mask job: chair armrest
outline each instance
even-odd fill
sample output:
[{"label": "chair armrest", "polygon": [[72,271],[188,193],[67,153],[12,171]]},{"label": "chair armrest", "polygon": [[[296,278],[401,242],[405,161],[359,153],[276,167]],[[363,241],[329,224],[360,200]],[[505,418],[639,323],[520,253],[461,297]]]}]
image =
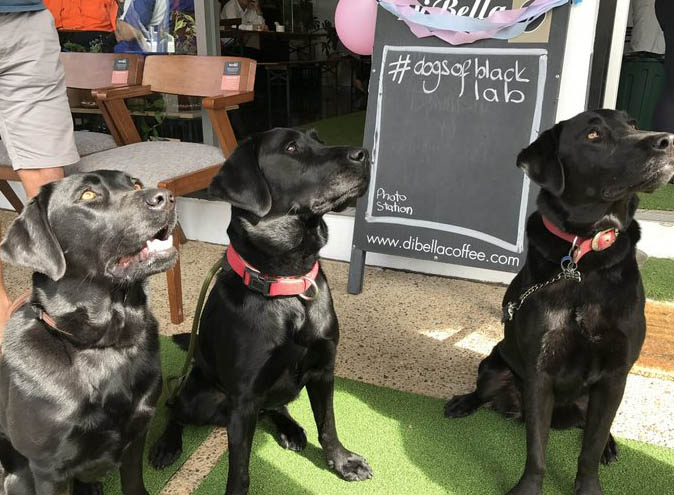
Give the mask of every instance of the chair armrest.
[{"label": "chair armrest", "polygon": [[228,158],[233,152],[237,145],[237,141],[227,114],[227,109],[242,103],[253,101],[254,95],[253,91],[242,92],[238,91],[228,91],[221,94],[202,99],[202,106],[207,112],[221,148],[225,157]]},{"label": "chair armrest", "polygon": [[231,91],[222,94],[210,97],[207,97],[202,100],[202,104],[204,108],[214,110],[226,109],[228,107],[234,106],[239,104],[249,102],[254,100],[254,91],[245,92]]},{"label": "chair armrest", "polygon": [[151,86],[133,85],[135,86],[121,86],[104,88],[92,90],[92,95],[98,100],[109,101],[137,97],[152,94]]},{"label": "chair armrest", "polygon": [[97,89],[92,90],[92,94],[102,114],[107,126],[117,145],[121,146],[140,142],[141,139],[125,103],[126,98],[138,97],[153,94],[150,86],[133,85],[131,86],[120,86]]},{"label": "chair armrest", "polygon": [[219,164],[207,167],[193,172],[163,180],[158,185],[158,187],[168,189],[176,196],[180,196],[194,192],[199,190],[208,188],[212,180],[224,164],[220,163]]}]

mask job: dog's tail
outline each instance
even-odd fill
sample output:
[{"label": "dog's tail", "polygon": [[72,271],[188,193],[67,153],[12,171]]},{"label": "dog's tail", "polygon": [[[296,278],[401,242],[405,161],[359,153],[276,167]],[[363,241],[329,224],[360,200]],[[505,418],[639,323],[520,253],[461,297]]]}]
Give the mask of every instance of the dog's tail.
[{"label": "dog's tail", "polygon": [[190,341],[191,334],[188,332],[176,334],[171,337],[174,343],[183,350],[186,351],[188,350]]}]

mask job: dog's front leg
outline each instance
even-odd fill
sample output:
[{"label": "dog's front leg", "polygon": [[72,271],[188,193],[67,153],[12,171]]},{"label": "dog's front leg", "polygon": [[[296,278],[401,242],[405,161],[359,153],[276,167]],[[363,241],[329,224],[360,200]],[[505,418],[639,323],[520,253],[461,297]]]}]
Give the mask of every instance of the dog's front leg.
[{"label": "dog's front leg", "polygon": [[599,480],[598,473],[601,456],[606,446],[610,433],[610,429],[623,396],[627,375],[619,376],[613,376],[606,378],[592,386],[590,391],[586,423],[584,430],[583,442],[578,464],[578,470],[575,485],[575,495],[599,495],[603,493]]},{"label": "dog's front leg", "polygon": [[229,423],[227,429],[228,434],[229,460],[229,470],[227,482],[226,495],[244,495],[248,493],[249,483],[249,463],[253,439],[257,421],[257,414],[260,409],[253,404],[248,404],[244,406],[239,405],[232,410]]},{"label": "dog's front leg", "polygon": [[120,468],[122,491],[123,495],[147,495],[148,493],[144,485],[143,476],[143,454],[146,436],[144,433],[138,438],[128,445],[123,454],[122,461]]},{"label": "dog's front leg", "polygon": [[333,405],[334,385],[334,375],[332,370],[323,374],[317,379],[307,384],[307,389],[318,431],[320,442],[326,455],[328,465],[339,473],[341,477],[348,481],[359,481],[371,478],[373,473],[366,459],[359,455],[345,449],[339,440],[336,428]]},{"label": "dog's front leg", "polygon": [[531,373],[534,377],[524,385],[525,405],[525,418],[527,438],[527,458],[524,472],[518,484],[510,491],[508,495],[538,495],[542,494],[543,479],[545,471],[545,455],[554,404],[554,396],[551,379],[544,371],[535,370]]},{"label": "dog's front leg", "polygon": [[33,477],[35,490],[35,494],[40,495],[70,495],[73,485],[72,480],[54,480],[49,473],[44,473],[37,469],[31,465],[31,470],[33,473]]}]

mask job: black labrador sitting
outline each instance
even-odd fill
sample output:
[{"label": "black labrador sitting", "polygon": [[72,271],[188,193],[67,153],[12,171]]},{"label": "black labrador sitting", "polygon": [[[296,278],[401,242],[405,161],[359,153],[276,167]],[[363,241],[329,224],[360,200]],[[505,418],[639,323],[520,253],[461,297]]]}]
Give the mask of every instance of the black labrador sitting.
[{"label": "black labrador sitting", "polygon": [[[624,392],[627,375],[638,356],[645,336],[644,293],[635,257],[635,246],[641,234],[634,216],[638,204],[637,191],[651,192],[668,182],[674,173],[673,135],[639,131],[623,112],[602,110],[585,112],[546,131],[518,156],[517,163],[540,188],[537,211],[529,217],[527,228],[529,246],[525,265],[507,289],[504,299],[505,337],[479,365],[476,391],[452,398],[445,407],[447,417],[464,417],[487,403],[507,417],[523,417],[526,423],[527,459],[523,476],[510,494],[541,494],[545,466],[545,452],[549,428],[584,427],[584,434],[575,485],[575,494],[592,495],[602,494],[598,473],[600,460],[607,464],[618,457],[610,429]],[[538,286],[556,278],[560,279],[545,286]],[[528,288],[537,289],[527,297]]]},{"label": "black labrador sitting", "polygon": [[161,388],[158,325],[148,308],[144,286],[146,277],[169,269],[178,257],[170,237],[177,218],[172,194],[162,189],[143,189],[139,182],[120,172],[104,171],[71,176],[59,182],[45,185],[10,227],[1,248],[4,260],[34,269],[30,300],[11,317],[4,332],[0,362],[0,460],[5,472],[5,495],[55,495],[101,493],[100,479],[112,469],[120,468],[123,494],[146,495],[142,473],[142,456],[145,437]]},{"label": "black labrador sitting", "polygon": [[322,218],[325,213],[345,207],[348,201],[364,193],[369,181],[369,157],[364,149],[324,146],[314,133],[285,129],[275,129],[255,136],[243,142],[226,162],[210,186],[211,195],[232,203],[232,217],[228,230],[230,249],[234,247],[247,266],[244,278],[229,267],[221,271],[207,301],[201,318],[195,365],[171,411],[171,419],[165,432],[151,452],[151,462],[157,469],[174,462],[181,452],[183,424],[214,424],[228,427],[229,469],[226,493],[230,495],[247,493],[249,485],[249,457],[258,415],[262,412],[273,422],[278,432],[277,440],[282,447],[297,451],[305,447],[307,440],[303,428],[293,420],[286,407],[306,386],[328,465],[346,480],[365,480],[373,475],[365,458],[346,450],[338,439],[333,408],[334,369],[339,329],[326,276],[319,269],[314,283],[307,283],[307,292],[301,295],[268,296],[278,288],[266,285],[277,277],[298,277],[316,270],[319,251],[327,242],[327,227]]}]

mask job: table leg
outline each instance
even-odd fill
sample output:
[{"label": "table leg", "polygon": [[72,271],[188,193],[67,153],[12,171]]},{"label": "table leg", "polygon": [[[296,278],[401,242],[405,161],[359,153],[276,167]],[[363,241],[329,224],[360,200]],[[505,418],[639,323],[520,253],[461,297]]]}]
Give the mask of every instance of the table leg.
[{"label": "table leg", "polygon": [[271,75],[269,69],[265,69],[266,74],[267,88],[267,96],[268,118],[268,126],[270,130],[272,127],[272,96]]},{"label": "table leg", "polygon": [[286,107],[287,121],[287,125],[290,126],[290,86],[291,72],[290,67],[287,68],[286,77]]}]

